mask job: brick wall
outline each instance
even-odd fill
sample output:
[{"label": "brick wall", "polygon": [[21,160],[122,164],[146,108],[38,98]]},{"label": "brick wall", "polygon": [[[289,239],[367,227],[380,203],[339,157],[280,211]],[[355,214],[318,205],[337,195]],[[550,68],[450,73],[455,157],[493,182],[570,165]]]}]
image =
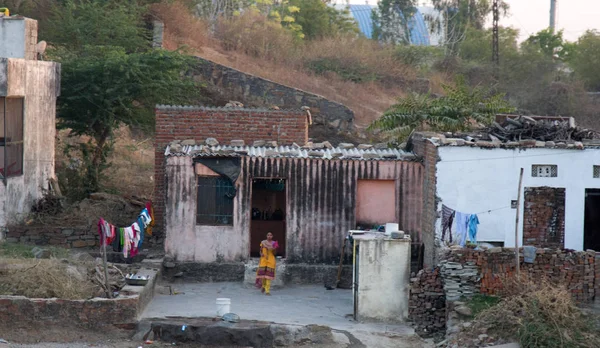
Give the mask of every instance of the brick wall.
[{"label": "brick wall", "polygon": [[417,155],[422,157],[425,169],[423,189],[423,203],[422,240],[424,244],[424,256],[423,260],[425,268],[431,267],[437,263],[435,245],[435,223],[437,219],[437,212],[436,189],[437,185],[436,174],[436,165],[439,159],[437,148],[432,142],[426,139],[428,133],[416,133],[412,138],[412,151]]},{"label": "brick wall", "polygon": [[307,113],[301,110],[295,111],[211,108],[196,107],[160,106],[156,110],[155,165],[155,180],[154,205],[156,220],[156,229],[157,235],[161,234],[164,227],[165,165],[164,151],[166,146],[173,140],[182,140],[193,139],[199,144],[204,142],[209,137],[215,138],[221,143],[227,143],[233,140],[243,140],[250,146],[255,140],[274,141],[281,145],[290,145],[295,142],[302,146],[308,139],[308,120]]},{"label": "brick wall", "polygon": [[524,245],[532,245],[540,247],[555,248],[564,248],[565,219],[565,188],[537,187],[525,187],[524,193],[523,241]]},{"label": "brick wall", "polygon": [[[600,272],[596,273],[596,267],[600,268],[600,264],[596,265],[596,252],[575,252],[564,250],[538,248],[534,263],[524,263],[522,249],[521,247],[520,268],[521,275],[534,282],[539,282],[545,279],[551,282],[566,285],[576,302],[588,302],[594,299],[596,286],[600,281]],[[479,289],[480,293],[492,295],[502,295],[506,280],[514,278],[516,273],[514,249],[510,248],[494,248],[487,251],[477,251],[469,249],[453,251],[448,260],[462,264],[472,263],[478,266],[480,280]]]},{"label": "brick wall", "polygon": [[[471,249],[454,249],[449,251],[439,267],[421,270],[416,277],[411,279],[411,287],[409,303],[409,319],[413,321],[419,331],[435,332],[443,330],[449,303],[477,293],[502,296],[508,281],[516,279],[515,254],[513,248],[494,248],[486,251],[478,251]],[[565,286],[577,303],[589,303],[595,300],[596,293],[600,296],[600,253],[591,252],[575,252],[564,250],[538,248],[534,263],[524,263],[522,248],[520,254],[520,272],[522,277],[532,282],[538,283],[544,280]]]}]

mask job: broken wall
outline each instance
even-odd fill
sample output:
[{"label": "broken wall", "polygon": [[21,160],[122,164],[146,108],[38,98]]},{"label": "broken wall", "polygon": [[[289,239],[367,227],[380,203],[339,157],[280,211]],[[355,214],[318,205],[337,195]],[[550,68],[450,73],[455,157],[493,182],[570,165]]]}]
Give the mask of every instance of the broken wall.
[{"label": "broken wall", "polygon": [[23,161],[23,175],[8,178],[5,183],[0,184],[0,207],[5,208],[0,211],[0,226],[20,222],[30,210],[33,203],[43,197],[44,192],[48,187],[49,179],[54,176],[56,120],[56,100],[60,93],[60,64],[48,62],[19,59],[12,59],[0,58],[0,96],[7,97],[24,97],[24,138]]}]

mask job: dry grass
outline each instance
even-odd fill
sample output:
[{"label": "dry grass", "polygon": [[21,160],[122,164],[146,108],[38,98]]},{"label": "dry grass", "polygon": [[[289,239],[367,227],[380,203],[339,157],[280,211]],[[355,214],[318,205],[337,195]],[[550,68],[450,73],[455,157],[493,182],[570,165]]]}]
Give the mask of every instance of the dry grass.
[{"label": "dry grass", "polygon": [[[135,136],[128,127],[122,127],[114,133],[114,149],[108,159],[110,167],[106,170],[104,180],[100,183],[105,191],[122,195],[127,197],[131,196],[152,197],[154,185],[154,157],[153,138],[145,135],[139,136]],[[69,145],[87,141],[87,137],[69,137],[69,130],[63,130],[58,132],[56,146],[56,165],[58,175],[60,175],[64,168],[69,165],[69,159],[65,153],[65,148]]]},{"label": "dry grass", "polygon": [[472,328],[459,336],[459,345],[467,347],[480,333],[485,333],[493,337],[504,339],[517,339],[523,347],[600,347],[600,337],[593,326],[592,321],[575,304],[566,288],[545,282],[524,282],[519,284],[515,283],[511,289],[507,289],[507,296],[498,304],[481,312],[477,317]]},{"label": "dry grass", "polygon": [[34,298],[88,299],[92,297],[96,294],[98,289],[87,277],[87,269],[68,264],[56,259],[0,259],[0,277],[2,281],[0,284],[0,294],[7,295],[19,295]]},{"label": "dry grass", "polygon": [[[274,27],[255,14],[250,14],[231,20],[221,20],[215,26],[214,36],[209,33],[209,25],[191,15],[187,7],[178,2],[157,4],[153,8],[153,13],[165,22],[164,46],[168,49],[176,49],[185,45],[192,53],[201,57],[272,81],[320,95],[350,107],[355,113],[355,122],[360,127],[364,127],[375,119],[402,95],[407,84],[415,78],[414,71],[394,59],[393,50],[378,45],[366,39],[340,38],[313,41],[299,42],[279,28]],[[340,66],[341,70],[359,67],[361,73],[379,75],[378,80],[374,82],[355,83],[341,78],[334,71],[318,75],[308,68],[311,63],[322,59],[330,59]]]}]

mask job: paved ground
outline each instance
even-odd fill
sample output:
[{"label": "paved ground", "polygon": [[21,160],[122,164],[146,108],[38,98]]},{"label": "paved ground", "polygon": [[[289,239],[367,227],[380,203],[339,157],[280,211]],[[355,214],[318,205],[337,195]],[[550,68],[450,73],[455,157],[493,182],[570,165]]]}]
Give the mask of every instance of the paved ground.
[{"label": "paved ground", "polygon": [[305,286],[287,287],[272,290],[272,296],[266,296],[256,289],[246,287],[241,283],[188,283],[190,284],[173,285],[174,289],[183,294],[175,295],[156,295],[143,314],[144,318],[176,316],[183,317],[216,317],[216,298],[231,298],[231,312],[235,313],[245,320],[258,320],[274,322],[280,324],[296,324],[305,325],[312,324],[323,325],[340,330],[361,330],[394,333],[400,335],[409,335],[414,333],[413,329],[406,325],[392,325],[369,323],[357,323],[352,319],[353,307],[351,290],[336,289],[327,291],[323,286]]},{"label": "paved ground", "polygon": [[[188,317],[216,317],[216,298],[231,298],[231,312],[235,313],[245,320],[261,320],[280,324],[303,325],[315,324],[327,326],[333,329],[350,333],[365,347],[373,348],[382,347],[407,347],[414,348],[432,346],[415,335],[411,327],[402,324],[364,323],[354,321],[352,317],[353,310],[352,291],[343,289],[327,290],[322,286],[293,286],[272,290],[272,296],[266,296],[256,289],[239,283],[189,283],[171,286],[179,295],[156,295],[143,314],[143,318]],[[347,347],[346,343],[335,347]]]}]

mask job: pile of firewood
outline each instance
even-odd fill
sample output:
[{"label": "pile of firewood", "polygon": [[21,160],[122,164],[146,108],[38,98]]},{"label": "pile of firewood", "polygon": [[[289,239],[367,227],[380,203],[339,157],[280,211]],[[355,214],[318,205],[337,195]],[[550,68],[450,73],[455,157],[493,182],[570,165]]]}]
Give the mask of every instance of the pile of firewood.
[{"label": "pile of firewood", "polygon": [[522,116],[514,119],[506,118],[502,124],[495,122],[486,130],[492,140],[496,138],[504,142],[526,140],[551,141],[559,142],[580,141],[587,139],[600,139],[598,132],[576,126],[570,117],[564,120],[536,120],[530,117]]}]

